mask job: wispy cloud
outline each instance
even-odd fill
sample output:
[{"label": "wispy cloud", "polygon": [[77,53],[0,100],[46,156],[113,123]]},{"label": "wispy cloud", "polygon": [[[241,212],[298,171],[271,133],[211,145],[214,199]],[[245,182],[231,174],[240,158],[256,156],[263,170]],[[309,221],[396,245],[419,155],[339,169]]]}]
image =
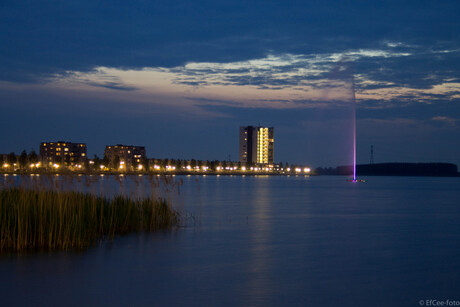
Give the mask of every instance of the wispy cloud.
[{"label": "wispy cloud", "polygon": [[108,82],[100,83],[88,81],[87,84],[92,86],[105,88],[115,90],[128,91],[132,91],[137,89],[136,87],[132,86],[127,86],[121,83],[113,82]]},{"label": "wispy cloud", "polygon": [[457,119],[445,116],[436,116],[431,118],[432,121],[444,123],[450,126],[456,126],[459,120]]},{"label": "wispy cloud", "polygon": [[[394,48],[404,48],[402,44],[391,44],[391,49],[361,49],[338,53],[310,54],[272,54],[261,58],[243,61],[221,63],[217,62],[192,62],[170,68],[162,67],[145,67],[141,69],[122,69],[111,67],[96,67],[89,71],[67,71],[61,74],[55,74],[52,78],[46,79],[48,88],[54,88],[85,91],[89,95],[100,95],[114,99],[176,107],[195,111],[206,106],[223,106],[239,108],[269,108],[273,109],[324,108],[343,106],[350,103],[353,97],[353,84],[355,84],[356,100],[361,108],[393,108],[418,103],[431,104],[431,103],[460,100],[460,83],[456,77],[446,77],[438,78],[437,74],[425,74],[423,82],[430,82],[431,86],[415,87],[385,77],[386,71],[382,68],[380,74],[359,68],[362,64],[375,59],[395,61],[402,58],[410,60],[416,53],[395,51]],[[100,90],[107,91],[102,95]]]}]

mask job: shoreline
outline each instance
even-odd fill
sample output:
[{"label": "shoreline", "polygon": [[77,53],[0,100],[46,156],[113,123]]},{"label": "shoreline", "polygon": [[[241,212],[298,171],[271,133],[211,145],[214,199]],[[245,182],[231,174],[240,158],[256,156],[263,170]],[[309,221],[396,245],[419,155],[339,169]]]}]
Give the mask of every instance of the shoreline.
[{"label": "shoreline", "polygon": [[[274,172],[258,171],[257,172],[251,171],[205,171],[207,172],[199,171],[151,171],[147,172],[139,171],[130,171],[121,172],[113,171],[69,171],[48,171],[44,170],[38,171],[0,171],[0,175],[74,175],[81,176],[86,175],[91,176],[95,175],[96,176],[145,176],[149,175],[162,176],[186,176],[190,175],[203,176],[264,176],[302,176],[306,177],[315,176],[336,176],[349,177],[353,174],[319,174],[315,172],[308,173],[298,172],[286,172],[278,171]],[[448,175],[449,174],[442,174],[438,175],[430,174],[373,174],[368,173],[361,175],[359,173],[357,177],[377,176],[375,177],[455,177],[460,177],[460,173]]]},{"label": "shoreline", "polygon": [[283,172],[249,171],[205,171],[207,172],[199,171],[151,171],[147,172],[143,171],[125,171],[123,172],[111,171],[45,171],[47,170],[40,171],[0,171],[0,174],[7,175],[110,175],[164,175],[168,176],[183,175],[195,175],[204,176],[209,175],[213,176],[222,175],[249,176],[257,176],[261,175],[268,176],[290,176],[294,175],[303,176],[314,176],[317,174],[311,173],[308,174],[299,172]]}]

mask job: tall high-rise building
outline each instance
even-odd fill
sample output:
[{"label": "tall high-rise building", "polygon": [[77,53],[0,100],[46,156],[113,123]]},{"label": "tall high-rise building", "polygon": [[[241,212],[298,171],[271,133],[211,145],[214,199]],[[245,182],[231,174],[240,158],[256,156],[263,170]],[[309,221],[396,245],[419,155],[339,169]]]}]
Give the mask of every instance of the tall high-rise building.
[{"label": "tall high-rise building", "polygon": [[239,142],[239,162],[267,164],[274,162],[274,127],[250,126],[240,127]]}]

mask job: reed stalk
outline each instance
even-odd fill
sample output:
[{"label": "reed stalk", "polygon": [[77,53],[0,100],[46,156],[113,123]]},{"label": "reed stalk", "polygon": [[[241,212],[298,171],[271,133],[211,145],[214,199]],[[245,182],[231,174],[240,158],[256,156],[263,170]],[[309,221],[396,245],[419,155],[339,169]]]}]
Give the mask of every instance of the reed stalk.
[{"label": "reed stalk", "polygon": [[149,197],[141,199],[123,196],[117,196],[110,198],[80,192],[30,189],[22,187],[7,187],[0,190],[0,252],[18,252],[30,250],[80,250],[95,244],[98,240],[112,239],[117,235],[135,232],[144,232],[162,229],[170,229],[180,224],[180,214],[169,205],[165,199]]}]

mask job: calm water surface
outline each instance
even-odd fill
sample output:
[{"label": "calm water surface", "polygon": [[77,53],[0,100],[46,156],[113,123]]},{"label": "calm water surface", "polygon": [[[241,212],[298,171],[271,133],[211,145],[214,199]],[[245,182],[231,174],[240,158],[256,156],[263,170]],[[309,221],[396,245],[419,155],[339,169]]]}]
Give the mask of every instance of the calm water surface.
[{"label": "calm water surface", "polygon": [[176,178],[184,181],[179,199],[179,205],[196,217],[195,222],[176,231],[147,235],[131,235],[81,253],[47,253],[7,256],[0,256],[0,306],[153,306],[419,306],[419,301],[428,299],[460,301],[460,178],[394,177],[369,177],[366,183],[353,184],[340,177],[287,177],[189,176]]}]

